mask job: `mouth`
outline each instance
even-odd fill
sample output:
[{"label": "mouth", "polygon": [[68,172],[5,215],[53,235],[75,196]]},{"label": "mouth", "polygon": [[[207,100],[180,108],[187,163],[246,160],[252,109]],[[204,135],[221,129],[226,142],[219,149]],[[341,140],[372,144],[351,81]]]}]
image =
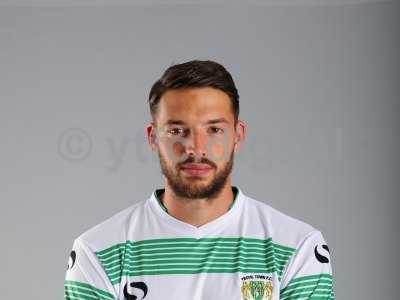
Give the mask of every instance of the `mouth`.
[{"label": "mouth", "polygon": [[210,166],[206,164],[187,164],[183,166],[182,169],[184,173],[190,176],[203,176],[208,174],[213,168]]}]

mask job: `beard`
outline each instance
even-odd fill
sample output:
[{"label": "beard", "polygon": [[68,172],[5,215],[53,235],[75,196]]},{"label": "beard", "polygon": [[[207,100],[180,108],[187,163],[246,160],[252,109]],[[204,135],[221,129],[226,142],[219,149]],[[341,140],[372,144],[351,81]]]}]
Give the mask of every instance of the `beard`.
[{"label": "beard", "polygon": [[224,187],[229,176],[233,168],[234,156],[234,150],[232,150],[229,159],[220,170],[216,170],[215,164],[204,158],[196,163],[203,163],[213,167],[216,172],[213,178],[209,184],[205,185],[197,182],[193,183],[184,180],[180,173],[180,165],[188,163],[195,163],[194,157],[190,157],[185,161],[178,165],[177,171],[174,167],[169,167],[165,158],[161,154],[159,150],[158,152],[159,160],[162,173],[166,178],[169,185],[175,194],[179,197],[190,199],[203,198],[215,198],[221,191]]}]

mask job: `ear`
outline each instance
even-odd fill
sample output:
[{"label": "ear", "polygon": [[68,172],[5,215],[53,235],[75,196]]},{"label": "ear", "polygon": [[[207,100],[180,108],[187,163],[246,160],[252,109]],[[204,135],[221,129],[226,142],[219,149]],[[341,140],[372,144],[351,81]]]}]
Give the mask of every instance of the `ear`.
[{"label": "ear", "polygon": [[235,130],[235,144],[234,149],[235,153],[241,148],[244,142],[246,135],[246,130],[247,126],[246,125],[242,120],[238,120]]},{"label": "ear", "polygon": [[153,152],[158,150],[158,141],[157,132],[157,128],[154,122],[150,122],[146,127],[146,132],[148,144],[149,144]]}]

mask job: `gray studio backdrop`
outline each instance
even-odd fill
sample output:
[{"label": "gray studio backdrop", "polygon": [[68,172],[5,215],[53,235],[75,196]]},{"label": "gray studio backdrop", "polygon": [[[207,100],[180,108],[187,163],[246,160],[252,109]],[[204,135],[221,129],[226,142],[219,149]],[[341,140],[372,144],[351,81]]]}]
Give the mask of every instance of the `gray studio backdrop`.
[{"label": "gray studio backdrop", "polygon": [[241,107],[240,117],[248,124],[248,136],[242,152],[236,157],[233,180],[247,194],[308,223],[322,231],[331,249],[337,299],[397,299],[399,235],[397,231],[399,206],[399,65],[399,4],[391,1],[288,1],[254,2],[248,5],[219,3],[130,5],[121,3],[118,8],[103,0],[101,7],[87,0],[85,6],[56,0],[54,8],[44,1],[35,6],[26,0],[0,6],[0,151],[1,299],[31,299],[50,300],[63,298],[63,280],[73,239],[84,231],[132,204],[148,197],[162,182],[157,158],[150,152],[145,140],[145,125],[150,119],[146,99],[151,85],[169,65],[196,58],[213,59],[225,65],[232,74],[239,90]]}]

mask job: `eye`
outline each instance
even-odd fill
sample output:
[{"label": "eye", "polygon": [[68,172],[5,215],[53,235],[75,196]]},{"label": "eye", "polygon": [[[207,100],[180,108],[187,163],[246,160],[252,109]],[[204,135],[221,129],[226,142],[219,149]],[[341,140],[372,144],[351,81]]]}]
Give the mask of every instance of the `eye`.
[{"label": "eye", "polygon": [[217,127],[210,127],[210,128],[213,133],[222,133],[225,131],[221,128]]},{"label": "eye", "polygon": [[180,135],[184,133],[185,131],[185,129],[183,128],[173,128],[169,130],[168,133],[172,135]]}]

